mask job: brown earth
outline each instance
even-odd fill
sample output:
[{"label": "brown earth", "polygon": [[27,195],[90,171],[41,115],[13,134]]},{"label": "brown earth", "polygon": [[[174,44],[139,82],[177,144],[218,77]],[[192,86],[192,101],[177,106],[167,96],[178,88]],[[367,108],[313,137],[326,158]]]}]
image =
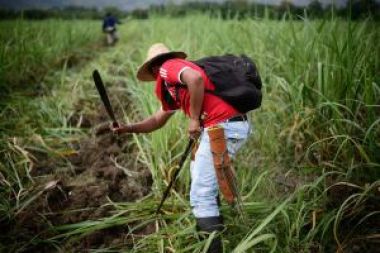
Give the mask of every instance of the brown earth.
[{"label": "brown earth", "polygon": [[[115,209],[109,202],[132,202],[145,196],[151,191],[152,177],[150,171],[136,160],[138,156],[135,147],[129,142],[130,136],[116,136],[109,132],[98,136],[93,133],[96,126],[107,119],[105,110],[100,106],[92,110],[94,114],[84,114],[78,108],[73,115],[69,116],[69,121],[73,126],[91,129],[91,134],[79,141],[70,143],[65,152],[61,152],[59,156],[52,157],[43,151],[30,151],[33,162],[31,174],[35,181],[32,191],[35,197],[28,206],[18,212],[15,220],[1,225],[8,234],[8,238],[16,238],[21,241],[27,241],[35,236],[45,239],[55,235],[54,230],[48,228],[65,224],[70,224],[109,217]],[[74,243],[66,243],[62,241],[59,245],[66,251],[85,251],[90,248],[105,247],[114,247],[124,241],[124,249],[128,244],[125,239],[129,236],[127,225],[99,230],[83,237]],[[39,245],[35,247],[29,245],[24,249],[18,249],[19,252],[56,252],[50,244],[46,247]],[[140,235],[154,232],[150,225],[135,232]],[[77,108],[88,106],[87,102],[81,101]]]}]

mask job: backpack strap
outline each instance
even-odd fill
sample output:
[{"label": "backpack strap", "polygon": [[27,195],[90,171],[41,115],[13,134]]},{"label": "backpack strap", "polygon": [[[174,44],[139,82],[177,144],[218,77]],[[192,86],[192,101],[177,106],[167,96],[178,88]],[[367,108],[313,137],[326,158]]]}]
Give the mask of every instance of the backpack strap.
[{"label": "backpack strap", "polygon": [[164,81],[161,84],[161,98],[166,105],[170,108],[174,108],[175,106],[175,102],[176,102],[171,95],[167,87],[167,86]]},{"label": "backpack strap", "polygon": [[[179,83],[174,84],[170,84],[165,81],[163,83],[164,87],[165,85],[164,89],[168,90],[168,88],[170,88],[174,87],[175,89],[175,101],[179,101],[180,99],[179,94],[179,90],[182,89],[187,89],[187,86],[183,84]],[[169,91],[168,92],[169,94]]]}]

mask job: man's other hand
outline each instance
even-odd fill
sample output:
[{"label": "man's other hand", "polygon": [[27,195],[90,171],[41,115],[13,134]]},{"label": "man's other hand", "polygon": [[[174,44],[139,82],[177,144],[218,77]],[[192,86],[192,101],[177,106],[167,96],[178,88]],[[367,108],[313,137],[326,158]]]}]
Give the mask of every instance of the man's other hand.
[{"label": "man's other hand", "polygon": [[190,119],[189,125],[188,128],[188,132],[190,136],[190,138],[195,139],[197,139],[200,135],[201,131],[200,122],[198,119]]}]

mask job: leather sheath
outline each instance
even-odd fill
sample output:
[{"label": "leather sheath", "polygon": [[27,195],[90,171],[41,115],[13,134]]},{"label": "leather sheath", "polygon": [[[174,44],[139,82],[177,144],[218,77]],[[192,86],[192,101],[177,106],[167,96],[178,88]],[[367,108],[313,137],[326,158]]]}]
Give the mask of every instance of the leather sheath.
[{"label": "leather sheath", "polygon": [[235,175],[233,171],[231,161],[229,157],[223,127],[219,126],[215,126],[207,130],[210,140],[210,145],[213,158],[214,165],[219,186],[219,188],[223,195],[225,199],[229,204],[233,204],[235,197],[233,184],[235,181]]}]

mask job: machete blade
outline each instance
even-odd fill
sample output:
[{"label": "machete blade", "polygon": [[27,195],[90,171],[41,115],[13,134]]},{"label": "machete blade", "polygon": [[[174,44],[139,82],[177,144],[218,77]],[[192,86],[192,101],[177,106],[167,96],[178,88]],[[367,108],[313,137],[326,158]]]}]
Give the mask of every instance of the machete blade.
[{"label": "machete blade", "polygon": [[110,102],[109,99],[108,95],[98,70],[94,70],[93,73],[93,79],[104,106],[108,114],[112,120],[113,122],[114,127],[117,127],[118,125]]}]

